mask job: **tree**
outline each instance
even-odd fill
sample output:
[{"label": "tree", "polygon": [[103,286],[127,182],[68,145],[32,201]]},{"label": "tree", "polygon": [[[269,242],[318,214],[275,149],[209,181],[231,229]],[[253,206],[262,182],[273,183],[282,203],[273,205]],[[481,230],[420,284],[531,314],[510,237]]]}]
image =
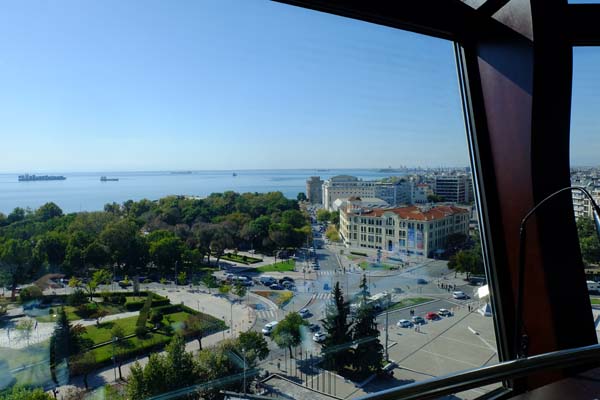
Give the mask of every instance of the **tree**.
[{"label": "tree", "polygon": [[297,200],[300,201],[307,201],[308,199],[305,193],[303,192],[299,192],[297,196]]},{"label": "tree", "polygon": [[210,243],[210,249],[211,253],[216,256],[216,265],[219,266],[219,261],[226,249],[233,246],[233,242],[232,237],[228,231],[222,226],[218,226],[215,230],[212,239]]},{"label": "tree", "polygon": [[7,221],[9,225],[15,222],[21,221],[25,219],[25,211],[23,208],[17,207],[7,216],[6,222]]},{"label": "tree", "polygon": [[202,338],[204,335],[204,331],[206,328],[206,324],[201,314],[192,314],[188,316],[185,322],[185,328],[187,332],[190,336],[194,338],[198,341],[199,349],[202,350]]},{"label": "tree", "polygon": [[177,277],[177,281],[178,285],[185,285],[187,280],[187,274],[185,271],[181,271],[183,272],[178,273]]},{"label": "tree", "polygon": [[331,214],[325,209],[318,209],[316,215],[317,221],[322,222],[326,222],[330,220],[331,216]]},{"label": "tree", "polygon": [[18,386],[14,386],[7,392],[3,394],[2,399],[5,400],[53,400],[53,397],[49,394],[45,393],[41,388],[31,389],[23,387]]},{"label": "tree", "polygon": [[55,328],[50,340],[50,368],[53,381],[57,384],[64,384],[68,382],[69,358],[79,353],[80,349],[80,336],[85,330],[79,325],[72,327],[68,322],[67,316],[63,308],[60,307]]},{"label": "tree", "polygon": [[150,242],[149,251],[150,258],[159,268],[162,275],[171,275],[175,267],[176,263],[181,263],[182,255],[184,251],[184,244],[181,239],[168,232],[172,236],[163,237],[155,241]]},{"label": "tree", "polygon": [[89,373],[94,371],[96,367],[96,360],[93,351],[85,351],[75,355],[71,357],[69,365],[71,371],[71,375],[83,375],[83,380],[86,390],[90,389],[89,388],[88,383],[87,377],[88,378]]},{"label": "tree", "polygon": [[443,196],[440,196],[435,194],[431,194],[427,196],[427,201],[431,203],[443,202],[444,200]]},{"label": "tree", "polygon": [[272,335],[273,339],[278,346],[283,349],[288,348],[289,350],[290,358],[293,358],[292,347],[295,347],[301,344],[302,340],[302,333],[301,329],[308,323],[296,312],[291,313],[287,314],[285,318],[279,322],[273,331]]},{"label": "tree", "polygon": [[451,251],[453,251],[463,246],[464,246],[465,243],[467,239],[466,235],[462,233],[451,233],[453,234],[449,234],[446,238],[446,250]]},{"label": "tree", "polygon": [[134,222],[124,219],[109,224],[105,227],[100,235],[100,242],[106,246],[112,257],[112,261],[129,273],[134,273],[140,268],[145,267],[148,260],[148,247],[146,242],[139,234],[138,229]]},{"label": "tree", "polygon": [[192,385],[196,379],[195,372],[195,365],[192,354],[185,351],[185,341],[181,335],[176,334],[166,348],[166,354],[165,361],[166,371],[165,376],[167,380],[167,386],[169,390],[171,390]]},{"label": "tree", "polygon": [[14,301],[17,286],[18,284],[26,281],[32,274],[33,265],[32,260],[32,247],[30,242],[25,240],[11,238],[4,242],[4,244],[0,246],[0,264],[2,265],[2,269],[10,275],[11,279],[11,297]]},{"label": "tree", "polygon": [[375,311],[373,307],[364,301],[360,307],[359,307],[352,331],[352,336],[355,343],[359,343],[353,353],[352,362],[354,369],[365,377],[368,373],[376,372],[380,372],[383,359],[383,347],[379,340],[379,333],[375,318]]},{"label": "tree", "polygon": [[90,301],[93,301],[93,296],[97,289],[100,284],[109,284],[112,280],[112,275],[109,271],[105,270],[98,270],[94,272],[92,278],[85,285],[86,290],[88,293]]},{"label": "tree", "polygon": [[237,340],[238,344],[237,346],[240,351],[241,352],[245,351],[246,362],[252,369],[256,364],[257,360],[263,360],[267,358],[269,354],[268,344],[263,335],[255,331],[241,332]]},{"label": "tree", "polygon": [[27,344],[29,344],[29,342],[34,325],[34,321],[30,318],[24,318],[17,323],[16,327],[17,333],[18,331],[21,338],[26,340]]},{"label": "tree", "polygon": [[60,217],[63,215],[63,211],[53,202],[50,202],[45,204],[38,209],[35,214],[39,218],[43,221],[47,221],[53,218]]},{"label": "tree", "polygon": [[466,273],[466,277],[468,280],[471,274],[476,274],[483,273],[483,261],[481,256],[481,252],[477,248],[472,250],[461,250],[456,254],[450,257],[448,264],[448,269],[453,269],[458,272]]},{"label": "tree", "polygon": [[367,301],[367,299],[370,295],[369,288],[367,282],[366,276],[367,275],[363,274],[360,285],[359,285],[361,297],[362,297],[362,300],[365,304]]},{"label": "tree", "polygon": [[577,219],[577,228],[579,239],[582,258],[586,264],[598,264],[600,261],[600,242],[592,219],[587,217],[581,217]]},{"label": "tree", "polygon": [[23,288],[19,294],[19,299],[21,303],[24,303],[32,301],[41,299],[43,297],[43,293],[41,289],[37,286],[36,285],[32,285],[25,288]]},{"label": "tree", "polygon": [[97,241],[94,241],[86,247],[82,253],[83,260],[88,264],[96,268],[103,266],[109,262],[110,258],[106,247]]},{"label": "tree", "polygon": [[341,370],[347,363],[352,339],[350,329],[350,323],[348,322],[349,310],[349,306],[344,300],[343,294],[338,281],[333,288],[333,298],[331,303],[326,306],[326,315],[323,321],[323,327],[327,334],[326,338],[322,344],[322,353],[326,367],[335,370]]},{"label": "tree", "polygon": [[247,291],[246,287],[238,283],[238,284],[235,285],[233,289],[233,293],[240,298],[242,298],[246,295]]},{"label": "tree", "polygon": [[125,339],[125,332],[123,328],[119,323],[115,323],[111,330],[111,335],[114,341],[115,355],[118,367],[119,375],[119,379],[123,380],[121,368],[124,360],[125,355],[125,351],[128,347],[128,343]]}]

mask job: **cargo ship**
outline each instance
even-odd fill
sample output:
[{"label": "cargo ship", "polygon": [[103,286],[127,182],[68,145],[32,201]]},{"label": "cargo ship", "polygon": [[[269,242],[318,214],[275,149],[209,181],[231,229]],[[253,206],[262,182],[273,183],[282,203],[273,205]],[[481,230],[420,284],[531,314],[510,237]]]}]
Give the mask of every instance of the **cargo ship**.
[{"label": "cargo ship", "polygon": [[66,180],[66,177],[62,176],[40,175],[41,176],[33,175],[26,174],[24,175],[19,175],[18,177],[18,181],[22,182],[37,181],[49,181],[62,180]]},{"label": "cargo ship", "polygon": [[101,176],[100,179],[101,182],[118,181],[119,181],[119,178],[109,178],[105,176]]}]

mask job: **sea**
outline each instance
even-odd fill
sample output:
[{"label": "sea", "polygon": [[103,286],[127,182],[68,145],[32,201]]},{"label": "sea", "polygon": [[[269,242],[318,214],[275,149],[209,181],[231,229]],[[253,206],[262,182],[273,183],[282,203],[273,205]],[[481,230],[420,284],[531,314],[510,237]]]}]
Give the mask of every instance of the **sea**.
[{"label": "sea", "polygon": [[[138,201],[144,198],[154,200],[170,195],[180,195],[204,197],[214,193],[229,191],[234,191],[239,193],[281,191],[286,197],[295,199],[298,193],[306,191],[306,180],[311,176],[319,176],[324,180],[337,175],[352,175],[365,180],[378,179],[391,176],[399,176],[403,173],[369,169],[331,169],[325,170],[305,169],[285,170],[198,171],[184,173],[173,171],[141,172],[51,172],[37,175],[64,175],[66,180],[54,181],[18,182],[18,174],[0,174],[0,212],[8,214],[16,207],[35,209],[48,202],[55,202],[65,213],[103,210],[105,204],[114,202],[122,203],[128,200]],[[100,182],[100,176],[119,179],[117,181]]]}]

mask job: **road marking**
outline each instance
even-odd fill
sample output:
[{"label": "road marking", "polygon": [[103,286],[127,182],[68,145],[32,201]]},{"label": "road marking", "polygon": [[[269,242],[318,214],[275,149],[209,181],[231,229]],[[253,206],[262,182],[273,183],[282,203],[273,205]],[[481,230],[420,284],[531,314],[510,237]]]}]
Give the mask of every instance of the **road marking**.
[{"label": "road marking", "polygon": [[488,348],[494,352],[495,353],[496,351],[497,350],[488,344],[487,343],[487,347],[471,343],[466,342],[456,339],[448,337],[441,337],[438,339],[443,339],[452,341],[460,343],[466,345],[478,348],[484,349],[488,349]]},{"label": "road marking", "polygon": [[445,356],[437,353],[431,352],[427,350],[421,349],[420,352],[426,353],[432,355],[436,357],[442,358],[455,362],[457,362],[474,367],[480,367],[480,365],[475,364],[460,360],[459,360],[455,358]]}]

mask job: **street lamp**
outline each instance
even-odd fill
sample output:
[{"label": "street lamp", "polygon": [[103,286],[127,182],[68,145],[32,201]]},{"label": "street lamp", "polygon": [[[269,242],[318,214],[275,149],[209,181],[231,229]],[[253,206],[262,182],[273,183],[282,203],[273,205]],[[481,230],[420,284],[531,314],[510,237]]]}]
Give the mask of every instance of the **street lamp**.
[{"label": "street lamp", "polygon": [[246,355],[245,357],[246,352],[245,348],[243,348],[241,349],[243,356],[243,392],[245,396],[246,394]]},{"label": "street lamp", "polygon": [[113,336],[112,341],[112,353],[113,353],[112,357],[113,365],[114,379],[115,383],[117,381],[116,368],[115,349],[115,344],[117,340],[117,336]]}]

